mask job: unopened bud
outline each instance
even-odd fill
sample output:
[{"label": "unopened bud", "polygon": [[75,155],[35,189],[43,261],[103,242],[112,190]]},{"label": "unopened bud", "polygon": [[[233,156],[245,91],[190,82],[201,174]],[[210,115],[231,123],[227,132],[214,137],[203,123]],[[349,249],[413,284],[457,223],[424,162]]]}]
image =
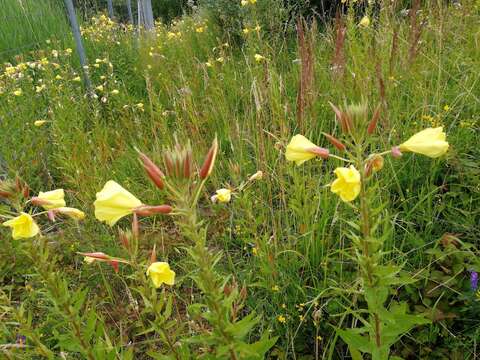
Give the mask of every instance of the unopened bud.
[{"label": "unopened bud", "polygon": [[261,180],[263,177],[263,172],[261,171],[257,171],[257,172],[249,177],[249,181]]},{"label": "unopened bud", "polygon": [[119,262],[115,260],[111,260],[110,263],[112,266],[116,274],[117,273],[119,272]]},{"label": "unopened bud", "polygon": [[6,191],[4,191],[0,190],[0,197],[7,198],[11,197],[12,195],[12,194]]},{"label": "unopened bud", "polygon": [[367,129],[367,133],[370,135],[373,134],[376,128],[378,121],[380,117],[380,111],[381,109],[380,104],[376,109],[369,124]]},{"label": "unopened bud", "polygon": [[127,249],[129,249],[129,243],[128,236],[123,230],[119,230],[119,238],[122,245]]},{"label": "unopened bud", "polygon": [[47,210],[47,215],[50,221],[55,222],[55,212],[53,210],[49,210],[48,212]]},{"label": "unopened bud", "polygon": [[150,255],[150,260],[149,258],[150,264],[156,263],[155,262],[157,261],[156,252],[156,244],[154,244],[153,248]]},{"label": "unopened bud", "polygon": [[23,197],[26,199],[28,199],[30,195],[30,189],[28,185],[26,184],[25,184],[22,190]]},{"label": "unopened bud", "polygon": [[399,158],[403,155],[400,150],[398,146],[396,146],[392,148],[391,152],[393,157],[395,158]]},{"label": "unopened bud", "polygon": [[168,205],[161,205],[153,206],[147,205],[143,205],[134,209],[134,214],[141,216],[151,216],[157,214],[169,214],[173,210],[172,206]]},{"label": "unopened bud", "polygon": [[365,166],[365,176],[367,177],[371,175],[372,173],[380,171],[383,168],[384,164],[384,160],[382,156],[378,155],[374,155],[371,159],[370,158]]},{"label": "unopened bud", "polygon": [[138,217],[136,212],[133,213],[132,226],[132,235],[134,239],[138,240],[139,238],[139,226]]},{"label": "unopened bud", "polygon": [[163,189],[164,188],[164,184],[163,179],[165,176],[161,170],[158,167],[149,157],[144,154],[140,152],[139,153],[139,157],[148,176],[152,181],[159,189]]},{"label": "unopened bud", "polygon": [[336,147],[337,149],[341,151],[345,151],[346,149],[346,147],[342,142],[331,135],[326,133],[322,133],[332,145]]},{"label": "unopened bud", "polygon": [[348,133],[351,131],[352,127],[352,122],[349,116],[344,112],[339,109],[334,105],[330,102],[329,103],[336,115],[336,120],[340,123],[342,130],[344,133]]},{"label": "unopened bud", "polygon": [[216,136],[211,147],[208,152],[204,162],[200,170],[199,175],[200,179],[206,179],[211,173],[213,169],[215,162],[218,150],[218,142]]}]

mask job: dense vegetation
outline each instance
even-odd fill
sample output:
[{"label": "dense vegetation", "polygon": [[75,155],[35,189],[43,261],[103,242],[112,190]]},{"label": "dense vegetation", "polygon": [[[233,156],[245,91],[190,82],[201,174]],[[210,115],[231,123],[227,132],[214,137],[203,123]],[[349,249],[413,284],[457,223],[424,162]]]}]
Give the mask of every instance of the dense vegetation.
[{"label": "dense vegetation", "polygon": [[[89,62],[88,72],[93,88],[87,89],[61,1],[0,1],[0,210],[0,222],[7,222],[22,212],[33,215],[41,233],[33,237],[12,239],[11,229],[0,225],[0,357],[12,359],[60,358],[97,359],[252,359],[261,358],[298,359],[385,358],[475,359],[480,350],[480,293],[476,292],[475,276],[480,270],[480,151],[478,145],[480,117],[480,4],[476,1],[453,4],[415,1],[406,9],[391,3],[358,11],[347,2],[335,18],[298,20],[290,5],[276,0],[219,1],[205,0],[178,10],[156,10],[159,20],[153,34],[139,31],[120,16],[114,22],[103,13],[81,17],[82,34]],[[100,221],[98,194],[111,179],[147,204],[173,206],[132,211],[112,227]],[[433,159],[406,150],[400,158],[389,150],[425,128],[443,127],[450,145],[447,153]],[[368,171],[369,187],[350,202],[332,193],[335,169],[344,165],[343,157],[367,175],[358,164],[376,166]],[[287,146],[297,133],[309,138],[318,157],[296,166],[285,157]],[[87,214],[49,211],[39,193],[64,188],[66,204]],[[395,323],[389,356],[368,346],[378,347],[379,318],[383,329]],[[175,281],[154,275],[157,263],[167,262],[175,274]],[[105,11],[105,7],[78,2],[79,13]],[[378,220],[365,236],[365,211]],[[354,132],[341,129],[346,117],[353,121]],[[211,173],[203,165],[218,150]],[[178,161],[183,171],[168,166]],[[136,202],[120,190],[128,203]],[[114,2],[119,15],[123,5]],[[343,152],[341,144],[355,150]],[[327,158],[322,148],[331,150]]]}]

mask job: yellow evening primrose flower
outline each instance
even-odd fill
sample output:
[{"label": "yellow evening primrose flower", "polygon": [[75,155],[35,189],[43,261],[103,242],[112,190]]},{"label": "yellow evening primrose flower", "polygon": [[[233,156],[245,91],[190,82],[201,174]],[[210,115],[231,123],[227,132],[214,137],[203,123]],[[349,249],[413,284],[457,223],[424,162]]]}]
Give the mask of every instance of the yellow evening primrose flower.
[{"label": "yellow evening primrose flower", "polygon": [[335,174],[338,178],[331,184],[331,191],[339,195],[342,200],[346,202],[351,202],[359,195],[361,187],[361,179],[360,174],[356,168],[351,164],[349,168],[339,167],[335,169]]},{"label": "yellow evening primrose flower", "polygon": [[14,91],[13,94],[13,95],[17,96],[21,96],[23,93],[22,89],[18,89]]},{"label": "yellow evening primrose flower", "polygon": [[370,23],[370,20],[368,16],[364,16],[359,23],[360,26],[363,27],[369,27]]},{"label": "yellow evening primrose flower", "polygon": [[223,188],[216,191],[216,193],[215,198],[216,196],[216,200],[222,203],[226,203],[230,201],[231,199],[231,190]]},{"label": "yellow evening primrose flower", "polygon": [[37,198],[48,202],[48,204],[44,204],[40,205],[45,209],[50,210],[66,206],[66,203],[64,199],[64,190],[62,189],[57,189],[52,191],[46,192],[40,192]]},{"label": "yellow evening primrose flower", "polygon": [[449,144],[446,140],[446,135],[441,126],[436,128],[429,128],[425,129],[414,135],[409,139],[405,142],[399,146],[400,151],[408,152],[408,151],[425,155],[432,158],[436,158],[441,156],[445,154],[448,150]]},{"label": "yellow evening primrose flower", "polygon": [[283,324],[286,323],[286,319],[285,316],[281,315],[280,315],[278,317],[277,315],[277,320],[281,323]]},{"label": "yellow evening primrose flower", "polygon": [[141,201],[117,183],[111,180],[106,183],[104,187],[100,192],[96,194],[96,201],[94,202],[95,212],[95,216],[99,221],[104,221],[111,226],[114,226],[116,222],[125,216],[132,214],[134,209],[142,205]]},{"label": "yellow evening primrose flower", "polygon": [[320,156],[324,158],[328,157],[328,150],[319,147],[306,138],[302,135],[295,135],[287,146],[285,156],[288,161],[294,161],[296,164],[298,166],[309,160],[313,159],[317,156]]},{"label": "yellow evening primrose flower", "polygon": [[28,238],[34,237],[38,234],[40,230],[38,226],[35,222],[33,218],[29,214],[22,212],[21,215],[3,223],[2,225],[8,227],[12,228],[12,235],[13,239]]},{"label": "yellow evening primrose flower", "polygon": [[259,54],[255,54],[254,57],[256,62],[259,63],[263,61],[264,59],[265,61],[265,57]]},{"label": "yellow evening primrose flower", "polygon": [[170,286],[174,284],[175,276],[175,272],[171,270],[169,264],[165,262],[153,262],[146,271],[146,275],[150,277],[155,287],[158,288],[164,283]]}]

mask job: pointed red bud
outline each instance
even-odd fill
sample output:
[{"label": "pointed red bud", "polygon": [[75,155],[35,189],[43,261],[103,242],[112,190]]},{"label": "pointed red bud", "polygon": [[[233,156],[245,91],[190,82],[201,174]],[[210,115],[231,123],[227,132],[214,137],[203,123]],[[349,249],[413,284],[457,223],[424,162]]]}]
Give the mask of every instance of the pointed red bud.
[{"label": "pointed red bud", "polygon": [[345,151],[346,149],[346,147],[342,142],[331,135],[326,133],[322,133],[332,145],[336,147],[337,149],[341,151]]},{"label": "pointed red bud", "polygon": [[124,231],[120,230],[119,233],[119,238],[122,245],[127,249],[129,249],[129,242],[127,234]]},{"label": "pointed red bud", "polygon": [[133,213],[132,226],[132,235],[134,239],[138,239],[139,237],[139,226],[138,217],[136,212]]},{"label": "pointed red bud", "polygon": [[373,134],[376,128],[378,121],[380,117],[380,113],[381,107],[382,106],[378,105],[367,128],[367,132],[369,135]]},{"label": "pointed red bud", "polygon": [[164,188],[164,184],[163,179],[165,176],[163,173],[155,163],[146,155],[141,152],[137,152],[139,153],[139,157],[148,176],[152,181],[159,189],[163,189]]},{"label": "pointed red bud", "polygon": [[0,197],[7,198],[11,197],[13,194],[9,192],[0,190]]},{"label": "pointed red bud", "polygon": [[155,243],[152,249],[152,253],[151,251],[149,262],[150,260],[150,264],[155,263],[157,259],[156,254],[156,245]]},{"label": "pointed red bud", "polygon": [[110,260],[110,256],[102,252],[92,252],[90,253],[78,252],[80,255],[98,260],[104,261],[108,261]]},{"label": "pointed red bud", "polygon": [[110,263],[112,266],[116,274],[117,273],[119,272],[119,262],[115,260],[111,260]]},{"label": "pointed red bud", "polygon": [[199,173],[199,177],[202,179],[206,179],[211,173],[213,169],[218,150],[218,142],[216,136],[211,147],[208,152],[204,162],[201,168]]},{"label": "pointed red bud", "polygon": [[342,130],[344,133],[348,133],[351,131],[352,127],[352,123],[350,118],[347,114],[343,112],[330,102],[329,103],[336,115],[336,120],[340,123]]},{"label": "pointed red bud", "polygon": [[22,190],[23,197],[26,199],[28,199],[30,194],[30,189],[28,185],[26,184],[25,184]]},{"label": "pointed red bud", "polygon": [[168,205],[159,205],[155,206],[143,205],[134,209],[134,215],[145,216],[150,216],[158,214],[169,214],[173,210],[172,206]]}]

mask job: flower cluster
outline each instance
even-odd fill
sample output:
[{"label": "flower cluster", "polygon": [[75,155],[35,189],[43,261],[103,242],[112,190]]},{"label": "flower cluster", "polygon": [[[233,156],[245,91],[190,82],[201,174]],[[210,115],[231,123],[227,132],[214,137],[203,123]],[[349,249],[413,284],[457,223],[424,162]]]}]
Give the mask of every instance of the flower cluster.
[{"label": "flower cluster", "polygon": [[[367,177],[373,172],[379,171],[383,166],[383,155],[390,154],[398,159],[405,152],[412,152],[435,158],[442,156],[448,151],[449,145],[442,127],[425,129],[414,135],[402,144],[395,146],[390,150],[377,154],[372,154],[365,160],[364,164],[356,164],[362,167],[363,176],[354,165],[354,159],[347,159],[331,154],[329,150],[316,145],[302,135],[295,135],[287,146],[285,155],[287,160],[295,162],[297,166],[317,157],[324,159],[333,157],[351,164],[347,167],[337,167],[334,172],[337,177],[330,186],[331,191],[339,196],[345,202],[352,202],[360,194],[362,178]],[[351,107],[346,111],[342,111],[333,106],[337,118],[344,132],[352,137],[353,142],[348,144],[354,147],[360,137],[373,134],[380,114],[376,111],[369,123],[366,132],[359,129],[358,114],[365,115],[365,110],[360,106]],[[346,144],[329,134],[324,134],[329,142],[339,151],[349,153]]]}]

